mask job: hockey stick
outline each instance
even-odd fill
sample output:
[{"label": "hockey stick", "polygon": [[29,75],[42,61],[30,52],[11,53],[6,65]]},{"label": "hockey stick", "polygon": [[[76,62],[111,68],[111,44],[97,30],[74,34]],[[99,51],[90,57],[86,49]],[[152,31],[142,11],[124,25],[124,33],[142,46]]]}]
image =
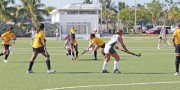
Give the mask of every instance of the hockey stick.
[{"label": "hockey stick", "polygon": [[[121,51],[125,52],[132,55],[139,57],[141,57],[141,53],[137,54],[130,52],[126,52],[126,51],[121,49]],[[118,46],[115,46],[115,49],[120,50]]]},{"label": "hockey stick", "polygon": [[74,58],[74,60],[79,59],[77,58],[81,56],[90,50],[84,50],[81,54]]},{"label": "hockey stick", "polygon": [[[136,56],[141,57],[141,53],[137,54],[130,52],[129,51],[128,54],[130,54]],[[126,52],[127,54],[127,52],[126,51],[121,49],[121,51]]]}]

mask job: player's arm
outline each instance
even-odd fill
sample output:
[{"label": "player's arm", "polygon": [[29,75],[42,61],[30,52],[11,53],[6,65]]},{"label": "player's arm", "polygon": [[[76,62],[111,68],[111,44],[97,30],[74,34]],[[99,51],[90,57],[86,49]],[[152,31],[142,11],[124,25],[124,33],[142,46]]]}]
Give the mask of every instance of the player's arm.
[{"label": "player's arm", "polygon": [[88,52],[89,48],[93,47],[94,43],[93,42],[88,46],[90,47],[86,48],[86,52],[87,50]]},{"label": "player's arm", "polygon": [[124,44],[123,40],[121,36],[119,36],[118,39],[119,40],[121,45],[125,51],[126,52],[128,53],[129,52],[125,45]]},{"label": "player's arm", "polygon": [[40,37],[39,36],[38,41],[42,46],[44,46],[44,45]]},{"label": "player's arm", "polygon": [[12,40],[13,40],[13,44],[15,44],[16,37],[13,33]]},{"label": "player's arm", "polygon": [[8,42],[11,40],[4,37],[6,37],[6,34],[4,34],[1,36],[1,40]]}]

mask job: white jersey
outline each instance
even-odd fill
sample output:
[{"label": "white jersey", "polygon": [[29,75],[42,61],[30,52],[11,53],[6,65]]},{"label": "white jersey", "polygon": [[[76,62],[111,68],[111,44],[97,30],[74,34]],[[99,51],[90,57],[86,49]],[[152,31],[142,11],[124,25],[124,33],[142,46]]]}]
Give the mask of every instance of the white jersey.
[{"label": "white jersey", "polygon": [[34,38],[36,31],[37,30],[31,30],[31,37]]},{"label": "white jersey", "polygon": [[118,39],[119,35],[113,35],[110,40],[106,45],[106,46],[110,46],[113,47],[120,41]]},{"label": "white jersey", "polygon": [[65,47],[66,49],[71,48],[71,42],[67,39],[65,42]]},{"label": "white jersey", "polygon": [[113,35],[110,40],[105,46],[104,52],[106,53],[110,53],[110,50],[113,49],[116,44],[119,43],[119,38],[118,40],[119,35]]}]

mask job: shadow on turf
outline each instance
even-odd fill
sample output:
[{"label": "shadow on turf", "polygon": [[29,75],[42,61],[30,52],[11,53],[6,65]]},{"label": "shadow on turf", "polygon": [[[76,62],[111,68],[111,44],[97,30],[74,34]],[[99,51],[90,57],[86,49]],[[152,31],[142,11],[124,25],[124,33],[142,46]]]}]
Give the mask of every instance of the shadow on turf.
[{"label": "shadow on turf", "polygon": [[99,73],[101,72],[57,72],[55,73],[53,74],[90,74]]},{"label": "shadow on turf", "polygon": [[141,75],[146,74],[171,74],[167,72],[168,73],[152,73],[154,72],[150,73],[152,72],[144,73],[139,73],[133,72],[135,73],[121,73],[124,74],[137,74]]},{"label": "shadow on turf", "polygon": [[[104,61],[104,59],[96,59],[98,60],[90,59],[77,59],[80,61]],[[128,60],[126,59],[120,59],[123,60]]]}]

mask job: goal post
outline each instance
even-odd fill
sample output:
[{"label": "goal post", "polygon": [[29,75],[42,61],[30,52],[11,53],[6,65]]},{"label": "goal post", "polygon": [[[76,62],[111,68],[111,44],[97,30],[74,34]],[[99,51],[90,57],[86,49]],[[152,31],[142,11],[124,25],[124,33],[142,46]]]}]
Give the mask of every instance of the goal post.
[{"label": "goal post", "polygon": [[71,23],[65,22],[63,23],[59,23],[59,30],[60,28],[59,33],[59,40],[63,40],[69,33],[70,35],[70,30],[73,26],[75,29],[76,31],[77,29],[76,34],[76,39],[79,40],[86,40],[90,37],[88,37],[89,35],[88,34],[92,31],[89,31],[89,28],[88,23]]}]

